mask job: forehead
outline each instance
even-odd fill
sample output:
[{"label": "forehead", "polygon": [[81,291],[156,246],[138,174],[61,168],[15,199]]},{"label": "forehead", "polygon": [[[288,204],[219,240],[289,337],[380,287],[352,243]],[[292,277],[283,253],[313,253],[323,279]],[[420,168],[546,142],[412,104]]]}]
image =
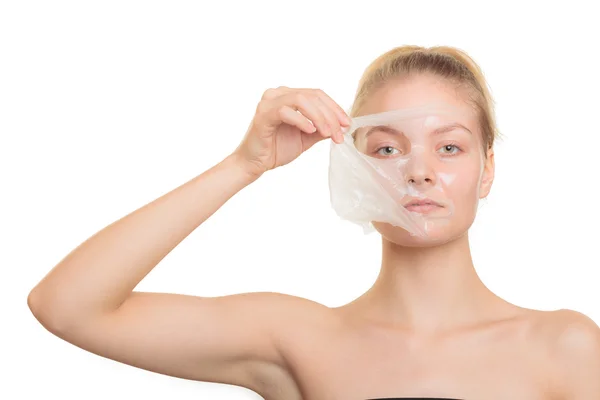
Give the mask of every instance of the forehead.
[{"label": "forehead", "polygon": [[417,107],[433,103],[445,103],[457,109],[474,121],[463,121],[466,122],[474,122],[476,115],[473,109],[465,100],[465,94],[460,92],[454,84],[440,77],[427,74],[421,74],[390,81],[369,95],[360,111],[360,115],[366,115],[379,113],[399,109]]}]

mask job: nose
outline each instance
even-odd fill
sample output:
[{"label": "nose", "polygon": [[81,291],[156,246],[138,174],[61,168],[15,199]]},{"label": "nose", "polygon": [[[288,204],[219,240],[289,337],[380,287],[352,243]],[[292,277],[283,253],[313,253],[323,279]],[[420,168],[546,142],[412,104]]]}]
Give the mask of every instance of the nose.
[{"label": "nose", "polygon": [[430,162],[422,154],[413,158],[406,164],[405,179],[409,186],[421,186],[426,185],[431,186],[435,185],[435,174]]}]

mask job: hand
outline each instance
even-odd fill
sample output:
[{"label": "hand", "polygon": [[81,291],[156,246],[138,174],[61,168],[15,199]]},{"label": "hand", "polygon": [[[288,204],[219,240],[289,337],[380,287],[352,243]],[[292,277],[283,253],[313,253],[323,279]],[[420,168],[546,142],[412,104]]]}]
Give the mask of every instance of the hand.
[{"label": "hand", "polygon": [[274,88],[265,91],[257,107],[255,115],[244,138],[234,153],[239,156],[250,173],[257,176],[267,171],[289,163],[318,142],[329,137],[336,143],[343,143],[342,127],[350,126],[350,119],[342,108],[320,89],[297,89],[285,87]]}]

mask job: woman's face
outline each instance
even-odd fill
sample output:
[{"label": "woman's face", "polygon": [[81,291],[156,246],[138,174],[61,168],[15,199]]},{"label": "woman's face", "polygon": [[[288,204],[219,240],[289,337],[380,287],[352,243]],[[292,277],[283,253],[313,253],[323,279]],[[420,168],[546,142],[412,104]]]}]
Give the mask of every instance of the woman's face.
[{"label": "woman's face", "polygon": [[[455,86],[441,78],[429,75],[418,75],[407,79],[390,82],[369,96],[360,112],[361,116],[404,108],[417,107],[433,103],[443,102],[462,112],[452,117],[453,121],[465,126],[468,130],[460,129],[453,130],[440,134],[427,134],[435,128],[435,123],[423,133],[419,143],[423,148],[418,162],[406,164],[406,171],[402,177],[415,191],[425,194],[435,188],[442,188],[441,192],[444,199],[451,207],[452,211],[449,216],[442,218],[429,218],[435,214],[421,214],[427,219],[427,237],[413,236],[403,229],[387,223],[373,222],[374,227],[388,240],[402,246],[430,246],[448,242],[464,235],[473,223],[480,199],[488,195],[493,180],[494,168],[493,152],[488,150],[488,157],[483,156],[482,135],[476,112],[465,101],[465,96],[457,91]],[[370,134],[367,138],[364,132],[357,131],[355,138],[355,145],[358,150],[368,155],[379,158],[393,157],[403,152],[402,148],[407,146],[407,138],[394,133],[385,132]]]}]

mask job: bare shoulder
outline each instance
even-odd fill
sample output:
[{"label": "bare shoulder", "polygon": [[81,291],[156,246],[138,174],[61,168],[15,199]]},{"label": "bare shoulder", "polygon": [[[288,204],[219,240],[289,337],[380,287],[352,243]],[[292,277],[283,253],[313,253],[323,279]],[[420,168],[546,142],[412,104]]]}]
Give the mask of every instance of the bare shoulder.
[{"label": "bare shoulder", "polygon": [[262,299],[265,306],[269,308],[268,312],[273,316],[273,322],[279,343],[291,338],[298,337],[304,337],[310,332],[318,332],[318,334],[322,334],[336,323],[335,314],[330,307],[320,303],[303,297],[275,292],[259,292],[253,294],[258,298]]},{"label": "bare shoulder", "polygon": [[585,314],[569,309],[559,309],[561,310],[539,312],[536,324],[537,337],[545,343],[551,362],[556,366],[557,378],[561,384],[565,397],[570,399],[591,398],[600,398],[600,328],[597,323]]},{"label": "bare shoulder", "polygon": [[248,297],[248,301],[255,302],[256,306],[263,308],[261,312],[264,316],[269,318],[274,341],[279,351],[284,355],[287,344],[298,345],[300,340],[307,339],[312,335],[323,335],[334,325],[336,320],[331,308],[320,303],[303,297],[276,292],[256,292],[243,294]]},{"label": "bare shoulder", "polygon": [[[554,321],[556,332],[554,340],[558,354],[564,361],[581,362],[585,363],[594,360],[597,365],[600,360],[600,327],[589,317],[577,311],[567,309],[563,309],[554,312]],[[600,380],[600,374],[596,377]]]},{"label": "bare shoulder", "polygon": [[555,347],[557,351],[565,351],[569,353],[574,353],[590,354],[594,352],[600,352],[600,327],[588,316],[580,312],[568,309],[561,309],[553,311],[542,311],[537,320],[537,326],[542,337]]},{"label": "bare shoulder", "polygon": [[549,311],[530,310],[529,317],[531,324],[533,338],[547,345],[554,350],[555,356],[559,357],[564,356],[569,357],[573,357],[578,354],[582,356],[586,355],[599,354],[600,350],[600,328],[591,318],[580,312],[568,309],[561,309],[557,310]]},{"label": "bare shoulder", "polygon": [[333,309],[321,303],[302,297],[287,294],[277,293],[270,293],[266,296],[273,299],[272,306],[278,309],[273,313],[279,318],[274,324],[274,328],[276,343],[284,358],[290,352],[287,352],[290,348],[299,349],[306,343],[310,343],[315,344],[318,339],[326,337],[340,325],[340,319]]},{"label": "bare shoulder", "polygon": [[272,338],[279,356],[277,363],[265,363],[254,369],[254,380],[259,390],[255,390],[265,398],[284,398],[292,400],[299,400],[303,397],[301,387],[297,379],[294,368],[296,364],[295,355],[311,351],[316,344],[324,338],[334,325],[336,320],[331,308],[310,299],[293,295],[274,292],[258,292],[251,296],[261,300],[271,316],[271,326]]}]

